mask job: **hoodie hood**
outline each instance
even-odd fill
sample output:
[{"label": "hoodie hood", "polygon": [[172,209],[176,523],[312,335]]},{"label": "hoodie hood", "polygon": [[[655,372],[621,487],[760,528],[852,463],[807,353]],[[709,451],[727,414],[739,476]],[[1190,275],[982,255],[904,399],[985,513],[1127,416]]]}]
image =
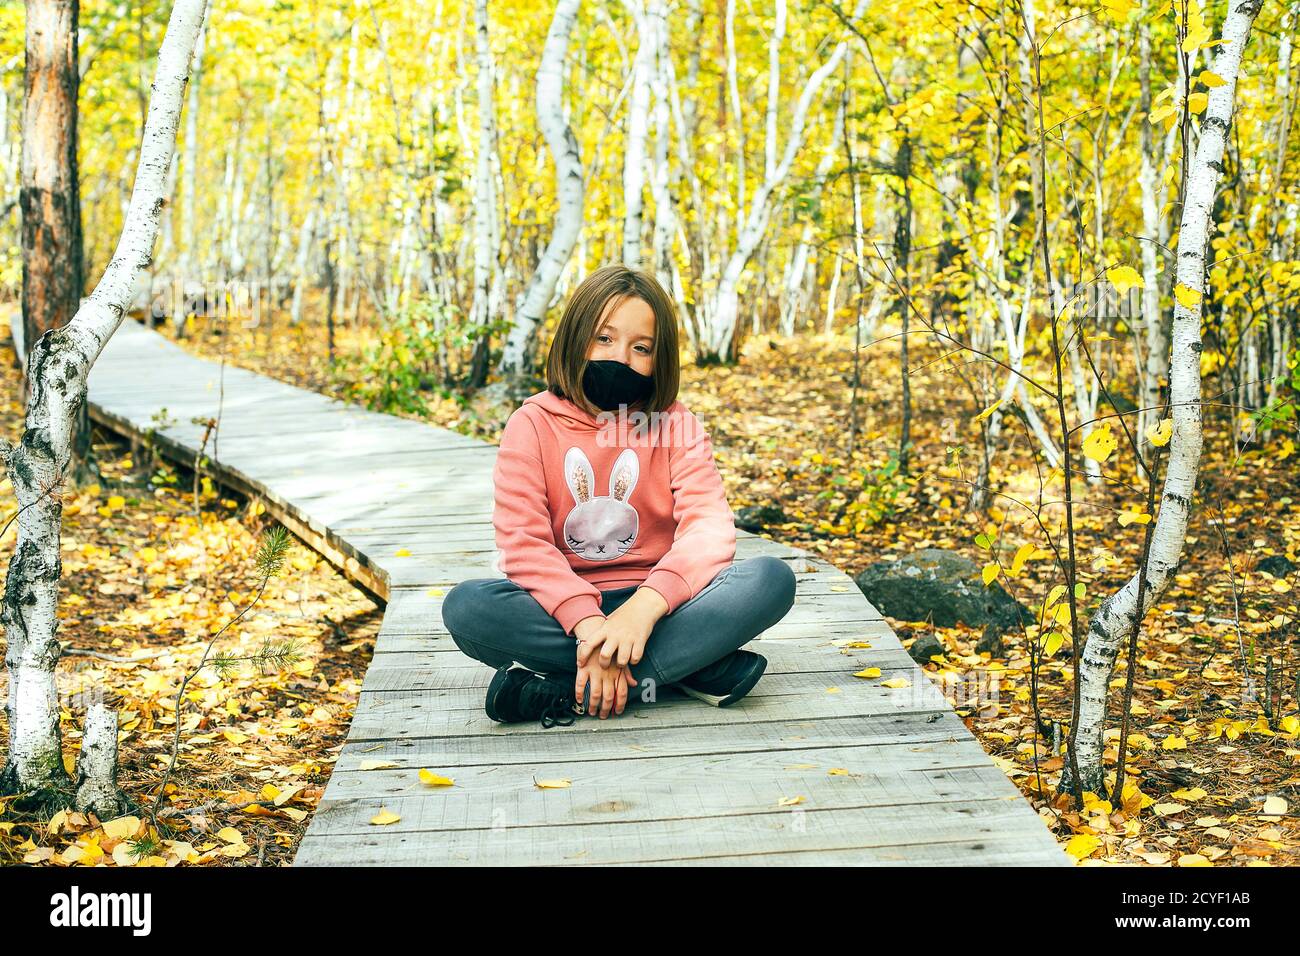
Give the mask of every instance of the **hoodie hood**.
[{"label": "hoodie hood", "polygon": [[565,427],[580,431],[596,432],[603,426],[593,415],[586,412],[569,400],[561,397],[547,389],[532,395],[525,399],[523,405],[534,404],[562,420]]},{"label": "hoodie hood", "polygon": [[606,428],[617,427],[617,415],[613,412],[604,413],[607,417],[603,420],[598,420],[596,416],[588,413],[566,398],[561,398],[548,389],[531,395],[523,401],[524,405],[533,404],[561,419],[564,427],[581,432],[594,433]]}]

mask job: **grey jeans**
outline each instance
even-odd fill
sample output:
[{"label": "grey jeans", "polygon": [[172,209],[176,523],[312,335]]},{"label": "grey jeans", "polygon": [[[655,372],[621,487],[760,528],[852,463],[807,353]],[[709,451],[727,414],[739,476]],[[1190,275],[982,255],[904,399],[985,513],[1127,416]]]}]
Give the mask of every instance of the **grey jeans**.
[{"label": "grey jeans", "polygon": [[[638,685],[629,688],[628,703],[641,699],[646,686],[666,686],[717,662],[780,621],[793,606],[796,577],[786,562],[767,554],[737,561],[723,569],[701,591],[655,624],[641,661],[629,668]],[[443,599],[442,618],[457,646],[470,657],[499,669],[515,663],[571,683],[577,672],[575,639],[522,587],[507,578],[475,578],[458,583]],[[602,611],[608,616],[635,592],[635,586],[602,591]]]}]

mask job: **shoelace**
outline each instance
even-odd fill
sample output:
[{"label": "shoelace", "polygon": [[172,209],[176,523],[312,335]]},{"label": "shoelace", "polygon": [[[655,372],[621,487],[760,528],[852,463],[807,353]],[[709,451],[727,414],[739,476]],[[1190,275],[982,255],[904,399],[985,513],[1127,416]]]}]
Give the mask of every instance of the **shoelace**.
[{"label": "shoelace", "polygon": [[569,726],[575,723],[577,714],[572,710],[574,701],[571,694],[558,690],[558,686],[547,678],[540,675],[524,687],[523,694],[541,694],[549,699],[542,711],[540,717],[541,726],[548,729],[554,726]]},{"label": "shoelace", "polygon": [[567,698],[561,698],[541,713],[540,722],[541,726],[548,729],[554,726],[569,726],[576,722],[576,715],[571,708],[571,701]]}]

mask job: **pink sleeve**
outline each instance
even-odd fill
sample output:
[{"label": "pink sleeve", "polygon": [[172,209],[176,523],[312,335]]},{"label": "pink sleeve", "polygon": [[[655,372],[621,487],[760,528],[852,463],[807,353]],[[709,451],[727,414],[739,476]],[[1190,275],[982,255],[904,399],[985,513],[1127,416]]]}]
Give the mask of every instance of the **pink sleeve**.
[{"label": "pink sleeve", "polygon": [[704,589],[718,573],[733,562],[736,545],[735,523],[715,461],[709,436],[697,418],[683,406],[671,420],[670,443],[670,479],[676,528],[672,547],[657,563],[642,585],[658,592],[668,604],[668,614]]},{"label": "pink sleeve", "polygon": [[569,633],[578,622],[589,616],[602,616],[599,589],[576,574],[555,543],[536,431],[526,414],[516,410],[509,419],[503,431],[493,472],[494,492],[493,522],[501,569],[509,579],[529,591],[541,606]]}]

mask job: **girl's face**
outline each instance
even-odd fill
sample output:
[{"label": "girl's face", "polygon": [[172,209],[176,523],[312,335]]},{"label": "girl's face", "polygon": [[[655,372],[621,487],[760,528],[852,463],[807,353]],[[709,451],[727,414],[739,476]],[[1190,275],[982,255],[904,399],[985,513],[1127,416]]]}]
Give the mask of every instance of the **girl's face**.
[{"label": "girl's face", "polygon": [[630,295],[614,300],[595,336],[587,355],[588,361],[611,360],[624,363],[640,374],[650,376],[653,372],[655,318],[651,306],[642,299]]}]

